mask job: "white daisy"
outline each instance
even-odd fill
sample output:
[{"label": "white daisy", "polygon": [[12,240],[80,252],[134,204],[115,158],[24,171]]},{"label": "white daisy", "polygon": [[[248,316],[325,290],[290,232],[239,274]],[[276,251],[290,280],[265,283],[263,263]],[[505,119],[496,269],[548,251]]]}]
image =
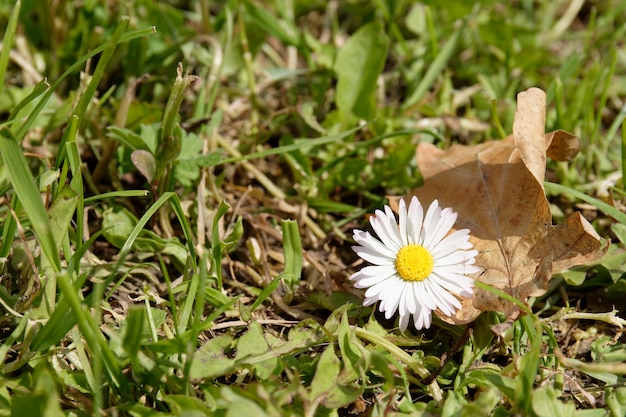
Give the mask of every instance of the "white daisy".
[{"label": "white daisy", "polygon": [[379,308],[388,320],[399,310],[399,326],[402,331],[406,330],[411,314],[416,329],[430,328],[432,311],[437,309],[451,317],[462,305],[453,294],[463,297],[472,297],[474,281],[466,275],[481,271],[474,263],[477,252],[469,241],[469,228],[449,233],[457,218],[457,214],[450,208],[440,208],[437,200],[433,201],[424,217],[424,210],[417,197],[413,197],[407,210],[404,200],[400,200],[398,222],[389,205],[384,207],[384,212],[378,209],[370,219],[371,225],[378,238],[363,230],[354,230],[354,240],[360,245],[352,247],[357,255],[372,264],[351,275],[356,288],[367,288],[363,305],[368,306],[380,301]]}]

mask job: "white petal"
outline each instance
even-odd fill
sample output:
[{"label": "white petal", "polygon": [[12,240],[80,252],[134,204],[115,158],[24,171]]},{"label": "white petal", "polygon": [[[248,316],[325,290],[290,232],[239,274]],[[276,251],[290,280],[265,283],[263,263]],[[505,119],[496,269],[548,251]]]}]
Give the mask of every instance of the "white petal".
[{"label": "white petal", "polygon": [[394,260],[380,254],[376,252],[372,252],[372,251],[366,248],[359,246],[355,246],[352,248],[356,254],[363,259],[373,264],[378,265],[394,265]]},{"label": "white petal", "polygon": [[459,301],[444,289],[435,283],[431,280],[427,280],[426,285],[429,289],[429,293],[436,301],[437,306],[445,315],[451,315],[458,309],[462,307]]},{"label": "white petal", "polygon": [[[395,259],[396,255],[396,251],[384,245],[381,241],[377,239],[368,232],[359,231],[355,229],[353,237],[358,244],[382,255],[384,255]],[[362,232],[357,234],[356,232]]]},{"label": "white petal", "polygon": [[411,201],[409,207],[407,215],[407,229],[408,239],[410,244],[418,244],[420,241],[423,222],[423,208],[417,197],[414,196]]},{"label": "white petal", "polygon": [[[381,301],[380,310],[386,312],[385,316],[388,320],[396,312],[400,298],[401,293],[405,286],[404,281],[397,279],[391,278],[393,279],[387,280],[387,286],[380,292],[379,297]],[[401,283],[395,281],[400,281]]]},{"label": "white petal", "polygon": [[385,314],[385,319],[389,319],[395,314],[398,309],[402,293],[401,289],[395,296],[391,296],[382,300],[381,301],[381,312],[384,308]]},{"label": "white petal", "polygon": [[366,297],[363,302],[363,306],[369,306],[377,302],[378,300],[378,298],[376,297]]},{"label": "white petal", "polygon": [[431,324],[431,317],[432,311],[426,308],[419,308],[417,312],[413,315],[414,325],[417,330],[424,328],[428,329]]},{"label": "white petal", "polygon": [[430,310],[433,310],[437,308],[435,301],[428,293],[428,289],[427,289],[424,281],[414,283],[413,291],[417,305],[422,306],[422,308],[426,308]]},{"label": "white petal", "polygon": [[409,244],[407,230],[407,214],[406,205],[403,199],[400,199],[398,213],[399,211],[399,232],[401,241],[404,247]]},{"label": "white petal", "polygon": [[459,274],[451,273],[440,274],[434,271],[432,277],[436,277],[436,280],[441,280],[446,281],[455,285],[461,286],[465,288],[470,288],[474,286],[474,280],[464,275]]},{"label": "white petal", "polygon": [[[433,269],[433,272],[442,276],[448,274],[452,274],[467,275],[472,272],[466,272],[475,268],[479,269],[480,268],[469,265],[460,264],[456,264],[448,265],[441,265],[437,264]],[[391,268],[390,266],[385,268]],[[478,271],[473,271],[476,272]]]},{"label": "white petal", "polygon": [[404,305],[408,313],[412,314],[415,313],[417,307],[416,306],[417,301],[415,293],[416,286],[413,284],[408,285],[404,294],[405,295],[404,300]]},{"label": "white petal", "polygon": [[448,254],[454,251],[459,250],[471,249],[474,246],[467,240],[468,236],[464,233],[460,233],[468,229],[464,229],[459,231],[456,231],[447,236],[431,247],[429,249],[434,257],[435,256]]},{"label": "white petal", "polygon": [[391,238],[394,242],[400,249],[404,244],[401,238],[397,220],[393,212],[390,207],[384,205],[385,215],[382,220],[385,228],[387,232]]},{"label": "white petal", "polygon": [[389,284],[388,280],[383,281],[378,283],[372,286],[366,290],[365,295],[366,298],[371,298],[376,297],[377,300],[380,299],[380,294]]},{"label": "white petal", "polygon": [[349,279],[355,281],[354,286],[356,288],[362,289],[371,287],[377,285],[390,278],[393,274],[387,276],[381,275],[383,276],[365,277],[355,277],[356,273]]},{"label": "white petal", "polygon": [[423,225],[423,236],[421,236],[421,242],[417,242],[427,247],[431,247],[427,244],[427,240],[430,244],[430,237],[434,234],[437,224],[441,217],[441,209],[438,204],[438,200],[434,199],[428,209],[424,218]]},{"label": "white petal", "polygon": [[438,285],[447,290],[451,292],[459,295],[465,297],[471,296],[473,292],[474,281],[472,279],[462,276],[453,281],[443,278],[445,276],[440,276],[435,273],[428,278],[435,281]]},{"label": "white petal", "polygon": [[403,333],[407,329],[410,316],[409,314],[405,315],[400,315],[399,326],[400,329]]},{"label": "white petal", "polygon": [[395,268],[390,266],[382,265],[383,266],[375,265],[371,265],[363,268],[352,276],[359,274],[364,278],[367,278],[377,276],[389,276],[396,273]]},{"label": "white petal", "polygon": [[434,227],[431,232],[424,237],[424,246],[429,249],[434,248],[443,239],[453,226],[457,218],[457,214],[450,209],[446,208],[441,211],[439,220],[435,223]]},{"label": "white petal", "polygon": [[389,220],[384,213],[379,210],[376,210],[376,216],[370,217],[370,223],[383,245],[396,253],[402,246],[402,245],[396,233],[393,229],[393,227],[398,228],[393,219],[394,224],[389,226]]}]

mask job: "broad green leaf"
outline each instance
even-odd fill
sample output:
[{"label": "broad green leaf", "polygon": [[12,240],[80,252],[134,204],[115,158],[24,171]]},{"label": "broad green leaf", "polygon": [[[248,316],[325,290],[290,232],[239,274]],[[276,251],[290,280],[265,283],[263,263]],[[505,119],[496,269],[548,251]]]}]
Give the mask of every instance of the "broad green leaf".
[{"label": "broad green leaf", "polygon": [[325,340],[325,335],[321,332],[315,332],[313,329],[298,325],[300,326],[293,329],[289,332],[289,339],[287,342],[277,345],[272,345],[268,351],[262,354],[258,354],[252,358],[248,359],[247,363],[254,364],[274,358],[281,358],[295,353],[304,349],[318,345]]},{"label": "broad green leaf", "polygon": [[226,386],[221,389],[220,393],[223,399],[227,402],[228,406],[225,413],[225,417],[240,417],[247,416],[264,417],[268,415],[258,404],[245,396],[236,394],[233,389]]},{"label": "broad green leaf", "polygon": [[516,380],[506,376],[500,375],[498,370],[486,368],[484,369],[475,369],[467,372],[462,381],[463,386],[473,385],[485,387],[492,386],[496,388],[505,395],[508,399],[514,399],[516,394]]},{"label": "broad green leaf", "polygon": [[[107,130],[107,136],[108,136],[120,142],[133,151],[138,150],[143,150],[149,152],[153,151],[152,143],[154,139],[150,141],[146,141],[142,135],[139,135],[133,132],[128,129],[115,126],[109,126]],[[144,129],[142,128],[142,134]]]},{"label": "broad green leaf", "polygon": [[103,217],[102,224],[103,234],[107,241],[117,248],[123,247],[127,241],[130,234],[136,225],[138,220],[125,208],[119,206],[114,208],[109,209],[103,213]]},{"label": "broad green leaf", "polygon": [[587,271],[581,270],[571,269],[573,270],[568,270],[560,273],[563,277],[568,285],[578,286],[582,285],[585,281],[587,277]]},{"label": "broad green leaf", "polygon": [[51,169],[53,170],[48,170],[41,174],[38,181],[39,190],[43,192],[51,185],[59,179],[60,173],[59,169]]},{"label": "broad green leaf", "polygon": [[211,379],[222,375],[230,371],[235,365],[235,360],[226,356],[224,350],[232,344],[233,337],[226,334],[213,338],[200,347],[195,353],[193,359],[193,364],[191,368],[190,377],[194,379]]},{"label": "broad green leaf", "polygon": [[340,372],[340,361],[335,352],[333,344],[331,342],[321,355],[317,365],[315,375],[311,383],[311,390],[310,395],[311,401],[322,400],[322,401],[329,396],[334,389],[336,389],[336,380]]},{"label": "broad green leaf", "polygon": [[352,35],[338,53],[335,68],[337,75],[336,104],[343,117],[356,117],[361,119],[370,120],[375,116],[375,93],[377,80],[384,66],[387,54],[388,38],[380,22],[373,22],[365,25]]},{"label": "broad green leaf", "polygon": [[146,313],[144,308],[130,308],[125,321],[123,342],[123,346],[128,356],[132,358],[136,356],[144,337],[144,325]]},{"label": "broad green leaf", "polygon": [[70,186],[64,185],[56,197],[48,212],[50,220],[51,229],[55,242],[57,250],[60,249],[62,241],[68,233],[70,226],[78,201],[79,196]]},{"label": "broad green leaf", "polygon": [[621,387],[611,388],[607,389],[606,396],[605,398],[607,407],[612,413],[612,416],[619,416],[626,415],[626,387]]},{"label": "broad green leaf", "polygon": [[237,343],[237,351],[235,359],[238,363],[247,364],[254,363],[255,372],[258,377],[262,380],[269,378],[279,366],[277,358],[271,358],[261,361],[251,361],[257,356],[266,353],[270,348],[265,338],[262,327],[257,322],[251,322],[249,326],[249,330],[243,335],[239,339]]},{"label": "broad green leaf", "polygon": [[187,417],[203,417],[213,414],[211,409],[205,405],[203,401],[195,397],[187,395],[168,395],[164,397],[164,401],[170,406],[175,415]]},{"label": "broad green leaf", "polygon": [[472,401],[468,403],[464,406],[459,414],[451,414],[450,417],[457,415],[463,417],[472,417],[482,415],[488,415],[492,417],[494,408],[502,401],[502,397],[497,389],[490,387],[480,393],[480,395]]},{"label": "broad green leaf", "polygon": [[56,382],[43,363],[34,373],[34,386],[32,392],[18,392],[12,402],[11,417],[31,416],[52,417],[62,417],[65,415],[61,409],[59,396],[56,387]]},{"label": "broad green leaf", "polygon": [[239,338],[237,344],[237,352],[234,359],[243,363],[247,363],[247,359],[256,355],[257,354],[266,352],[269,348],[269,347],[263,335],[263,328],[256,322],[251,322],[248,331]]},{"label": "broad green leaf", "polygon": [[133,164],[142,175],[146,178],[149,183],[152,183],[156,172],[156,161],[153,155],[148,151],[141,149],[137,149],[131,153],[131,160]]},{"label": "broad green leaf", "polygon": [[545,385],[541,387],[528,394],[528,395],[532,397],[532,409],[537,417],[569,416],[573,416],[576,410],[575,406],[572,402],[566,403],[562,400],[558,398],[559,395],[554,388],[548,385]]},{"label": "broad green leaf", "polygon": [[354,330],[350,327],[346,310],[344,309],[342,320],[340,324],[337,339],[343,361],[342,381],[348,378],[351,382],[357,379],[360,374],[360,367],[366,368],[367,366],[365,362],[367,358],[363,357],[368,353],[356,337]]},{"label": "broad green leaf", "polygon": [[464,396],[454,391],[450,391],[447,396],[441,412],[441,417],[455,417],[460,416],[464,408],[468,405],[466,400],[465,400]]}]

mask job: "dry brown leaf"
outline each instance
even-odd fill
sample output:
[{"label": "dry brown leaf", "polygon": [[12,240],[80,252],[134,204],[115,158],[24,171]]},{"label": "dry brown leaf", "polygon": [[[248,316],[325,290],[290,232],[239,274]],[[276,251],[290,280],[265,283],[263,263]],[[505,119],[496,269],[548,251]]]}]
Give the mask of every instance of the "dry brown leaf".
[{"label": "dry brown leaf", "polygon": [[[475,262],[484,269],[473,278],[502,290],[525,303],[528,297],[543,295],[553,272],[599,259],[606,251],[602,240],[580,213],[573,213],[563,224],[554,227],[543,187],[547,155],[560,160],[568,160],[578,152],[580,139],[562,130],[545,135],[545,93],[536,87],[519,94],[512,135],[504,139],[473,146],[454,145],[445,151],[425,142],[417,147],[417,163],[426,183],[404,199],[416,195],[425,207],[437,198],[443,207],[451,207],[459,214],[455,229],[469,228],[472,234],[471,241],[479,252]],[[519,307],[478,288],[473,299],[463,300],[463,307],[450,322],[465,323],[473,320],[483,311],[491,310],[504,312],[511,319],[519,314]],[[392,207],[397,205],[397,199],[392,200]]]}]

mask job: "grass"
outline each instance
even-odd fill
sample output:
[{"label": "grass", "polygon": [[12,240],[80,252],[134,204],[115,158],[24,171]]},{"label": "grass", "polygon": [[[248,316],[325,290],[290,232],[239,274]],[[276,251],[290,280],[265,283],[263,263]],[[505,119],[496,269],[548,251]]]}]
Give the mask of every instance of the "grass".
[{"label": "grass", "polygon": [[[433,2],[289,1],[141,2],[56,2],[43,9],[31,1],[4,2],[0,7],[0,27],[4,28],[0,61],[0,283],[0,415],[108,415],[131,416],[200,415],[316,416],[351,415],[624,416],[626,409],[624,316],[626,288],[623,158],[626,75],[624,48],[626,6],[619,2],[516,2],[501,4],[450,1],[444,9]],[[517,92],[537,85],[548,93],[547,131],[566,129],[582,138],[582,151],[572,162],[548,162],[548,193],[556,222],[578,209],[613,246],[602,260],[554,275],[548,293],[521,306],[529,312],[511,323],[499,312],[485,312],[469,325],[453,326],[436,319],[430,330],[403,332],[370,307],[361,307],[362,296],[347,279],[359,266],[351,249],[351,229],[365,227],[366,214],[384,205],[387,195],[404,195],[423,183],[415,159],[416,144],[429,141],[443,148],[501,138],[511,132]]]}]

